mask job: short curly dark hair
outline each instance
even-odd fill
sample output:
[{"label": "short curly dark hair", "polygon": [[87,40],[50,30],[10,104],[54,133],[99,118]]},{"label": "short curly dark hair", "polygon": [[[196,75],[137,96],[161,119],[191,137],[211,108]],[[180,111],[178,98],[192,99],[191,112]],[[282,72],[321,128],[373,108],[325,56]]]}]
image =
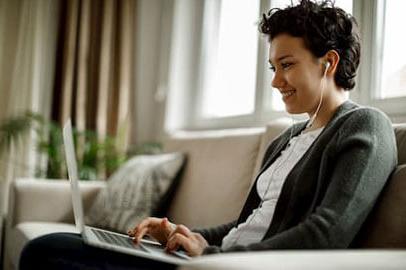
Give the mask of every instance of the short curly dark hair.
[{"label": "short curly dark hair", "polygon": [[346,90],[350,90],[354,88],[355,84],[355,78],[360,59],[361,48],[360,39],[360,35],[357,23],[354,17],[340,8],[334,6],[334,3],[330,1],[324,1],[320,3],[315,3],[308,0],[302,0],[298,5],[292,6],[282,9],[275,8],[270,10],[267,14],[263,14],[263,17],[259,25],[260,32],[269,36],[270,43],[277,35],[285,33],[295,37],[302,37],[308,49],[317,57],[322,57],[330,50],[336,50],[340,57],[335,76],[335,80],[336,84]]}]

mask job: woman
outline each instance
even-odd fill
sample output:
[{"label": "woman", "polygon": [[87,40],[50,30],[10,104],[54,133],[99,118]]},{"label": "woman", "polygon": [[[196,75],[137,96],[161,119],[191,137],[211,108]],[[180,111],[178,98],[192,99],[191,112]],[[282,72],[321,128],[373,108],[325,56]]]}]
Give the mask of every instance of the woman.
[{"label": "woman", "polygon": [[[347,91],[353,88],[360,55],[359,33],[354,18],[328,2],[318,4],[304,0],[297,5],[282,9],[274,9],[264,16],[260,24],[260,31],[270,38],[269,61],[274,74],[272,86],[281,92],[287,111],[292,114],[307,113],[311,119],[293,125],[269,145],[263,160],[262,168],[237,220],[215,228],[193,231],[182,225],[174,225],[166,219],[148,218],[128,233],[138,242],[144,235],[150,235],[166,246],[168,252],[182,247],[190,256],[224,252],[282,249],[324,249],[349,248],[375,202],[387,179],[397,163],[395,141],[391,122],[379,111],[357,105],[347,99]],[[121,266],[125,268],[173,268],[174,266],[141,261],[122,255],[85,246],[78,235],[56,234],[36,239],[29,243],[22,254],[21,268],[53,266],[60,268],[65,264],[94,266],[98,269],[109,269],[107,265]],[[72,245],[60,247],[56,242]],[[35,258],[38,253],[42,255],[41,261]],[[98,263],[98,258],[104,259],[103,263]],[[59,261],[51,261],[54,255]],[[79,251],[82,255],[74,255]]]}]

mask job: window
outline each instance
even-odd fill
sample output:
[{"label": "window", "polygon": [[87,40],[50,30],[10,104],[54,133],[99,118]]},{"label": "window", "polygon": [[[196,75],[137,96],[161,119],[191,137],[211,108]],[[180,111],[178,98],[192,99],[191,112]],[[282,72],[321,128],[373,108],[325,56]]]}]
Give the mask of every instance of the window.
[{"label": "window", "polygon": [[406,1],[400,0],[392,0],[383,2],[383,19],[382,48],[382,67],[379,98],[390,98],[406,96],[406,54],[402,53],[406,45],[406,36],[402,34],[404,25],[406,24],[406,20],[404,16],[404,11],[406,8]]},{"label": "window", "polygon": [[[258,39],[258,33],[256,23],[258,19],[259,11],[259,1],[245,0],[224,0],[220,1],[206,1],[205,7],[204,28],[206,39],[206,49],[205,54],[208,57],[203,58],[205,65],[204,80],[202,81],[200,113],[203,118],[214,118],[250,114],[254,113],[255,101],[256,70]],[[243,39],[243,43],[238,41]]]},{"label": "window", "polygon": [[358,102],[379,108],[395,119],[404,119],[406,112],[406,55],[402,53],[403,49],[406,45],[406,37],[402,34],[406,19],[403,14],[403,11],[406,6],[406,2],[399,0],[366,0],[355,2],[358,11],[358,18],[360,23],[363,42],[361,64],[359,72],[358,88],[354,98]]},{"label": "window", "polygon": [[[283,8],[291,4],[292,0],[207,0],[202,3],[201,40],[197,41],[200,46],[194,55],[193,78],[189,81],[197,81],[190,87],[183,87],[192,93],[185,92],[186,108],[181,116],[173,119],[186,118],[181,128],[194,129],[228,128],[250,126],[262,126],[271,120],[287,115],[279,92],[271,88],[272,73],[268,67],[268,42],[258,33],[257,24],[263,13],[274,7]],[[351,99],[362,104],[378,107],[390,116],[403,118],[406,114],[406,55],[401,52],[406,45],[406,38],[402,33],[402,28],[405,22],[402,12],[406,7],[406,0],[336,0],[335,5],[354,15],[360,25],[362,44],[361,66],[358,72],[356,88],[350,92]]]}]

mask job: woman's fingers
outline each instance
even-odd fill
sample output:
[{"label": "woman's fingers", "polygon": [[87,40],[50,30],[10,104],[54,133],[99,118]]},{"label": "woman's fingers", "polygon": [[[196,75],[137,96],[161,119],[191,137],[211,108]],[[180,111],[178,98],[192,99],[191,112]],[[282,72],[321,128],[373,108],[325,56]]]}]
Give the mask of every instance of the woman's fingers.
[{"label": "woman's fingers", "polygon": [[153,223],[159,223],[158,219],[149,217],[140,222],[134,229],[129,231],[128,235],[132,237],[134,237],[134,242],[138,243],[147,233],[148,235],[149,228],[155,224]]},{"label": "woman's fingers", "polygon": [[175,231],[179,232],[181,234],[186,235],[184,236],[189,237],[193,234],[192,233],[186,226],[182,225],[178,225],[178,227],[177,225]]},{"label": "woman's fingers", "polygon": [[188,237],[185,235],[180,233],[176,233],[171,236],[168,240],[167,244],[166,249],[168,252],[172,252],[176,250],[180,247],[183,247],[190,256],[198,256],[202,254],[204,250],[204,248],[208,246],[208,244],[206,240],[199,234],[190,232]]},{"label": "woman's fingers", "polygon": [[149,218],[145,218],[147,219],[142,220],[139,224],[132,229],[128,230],[128,232],[127,232],[129,236],[134,236],[137,232],[138,231],[142,228],[146,226],[149,222]]},{"label": "woman's fingers", "polygon": [[127,234],[131,237],[133,237],[136,232],[137,228],[133,228],[135,229],[131,229],[127,231]]},{"label": "woman's fingers", "polygon": [[140,222],[134,229],[128,231],[128,235],[134,238],[134,242],[136,243],[140,242],[145,235],[149,235],[157,240],[162,244],[166,243],[168,237],[174,229],[175,225],[169,222],[167,218],[159,218],[149,217]]},{"label": "woman's fingers", "polygon": [[182,225],[177,225],[173,231],[169,234],[168,239],[170,238],[177,233],[181,234],[187,237],[189,237],[193,234],[192,233],[186,226]]},{"label": "woman's fingers", "polygon": [[169,235],[173,230],[173,226],[171,225],[174,225],[170,223],[167,218],[163,218],[160,224],[162,230],[163,230],[168,233],[166,234]]},{"label": "woman's fingers", "polygon": [[169,222],[167,218],[154,218],[150,217],[145,219],[138,224],[134,229],[128,231],[128,236],[134,237],[133,241],[136,243],[139,243],[145,235],[149,235],[158,240],[161,244],[166,245],[166,250],[170,252],[176,250],[180,247],[184,248],[190,256],[196,256],[202,254],[204,248],[208,245],[205,239],[201,235],[191,232],[186,226],[182,225],[176,225]]},{"label": "woman's fingers", "polygon": [[143,227],[143,228],[139,230],[135,233],[133,237],[134,237],[133,241],[136,243],[139,243],[146,234],[148,234],[148,229],[149,231],[148,227]]},{"label": "woman's fingers", "polygon": [[191,243],[190,242],[191,240],[187,237],[179,233],[175,233],[170,239],[169,237],[167,244],[166,249],[169,253],[170,252],[177,250],[181,245],[187,252],[188,250],[189,252]]}]

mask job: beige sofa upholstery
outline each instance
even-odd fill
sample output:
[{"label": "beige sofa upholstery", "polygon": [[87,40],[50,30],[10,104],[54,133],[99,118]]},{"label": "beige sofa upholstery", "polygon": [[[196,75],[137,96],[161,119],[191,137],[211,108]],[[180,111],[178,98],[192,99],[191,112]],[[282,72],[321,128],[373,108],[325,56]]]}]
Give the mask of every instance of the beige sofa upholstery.
[{"label": "beige sofa upholstery", "polygon": [[[203,132],[202,137],[195,137],[191,134],[174,135],[165,145],[166,151],[181,151],[187,153],[187,165],[184,171],[184,178],[188,180],[181,182],[169,211],[169,216],[176,221],[193,227],[200,226],[206,227],[224,223],[231,220],[237,216],[241,208],[253,177],[253,171],[263,130],[252,130],[240,133],[224,135],[214,132]],[[220,207],[225,207],[228,211],[212,211]]]},{"label": "beige sofa upholstery", "polygon": [[[38,179],[22,179],[15,180],[10,187],[9,202],[9,207],[6,219],[4,251],[4,269],[16,269],[20,253],[24,245],[30,240],[34,238],[48,233],[57,232],[76,232],[73,216],[72,205],[69,182],[60,180]],[[88,208],[91,202],[95,197],[98,191],[105,186],[105,182],[100,181],[81,182],[81,191],[83,195],[85,208]]]},{"label": "beige sofa upholstery", "polygon": [[[195,132],[181,132],[171,135],[164,144],[166,151],[182,151],[187,153],[188,159],[180,184],[167,214],[174,222],[184,224],[191,227],[211,226],[232,220],[237,216],[261,163],[262,157],[268,143],[285,129],[291,122],[291,120],[271,122],[266,128]],[[361,247],[385,248],[392,247],[404,248],[397,251],[351,251],[309,252],[305,253],[292,251],[275,254],[269,252],[238,254],[225,254],[203,257],[181,269],[258,269],[271,268],[280,269],[284,261],[289,261],[289,269],[306,269],[305,265],[313,269],[338,269],[339,262],[348,258],[347,264],[341,269],[376,269],[372,263],[379,257],[381,264],[390,266],[394,269],[406,269],[406,204],[406,165],[401,165],[406,163],[406,125],[395,126],[399,151],[399,167],[392,177],[370,217],[359,235],[357,245]],[[47,233],[63,231],[72,232],[76,230],[74,226],[69,185],[67,181],[28,179],[17,179],[10,187],[9,213],[6,220],[5,269],[15,269],[24,244],[31,239]],[[81,182],[84,201],[86,209],[97,193],[105,186],[104,182]],[[244,258],[244,262],[240,264],[236,258]],[[357,268],[349,268],[352,264]]]}]

